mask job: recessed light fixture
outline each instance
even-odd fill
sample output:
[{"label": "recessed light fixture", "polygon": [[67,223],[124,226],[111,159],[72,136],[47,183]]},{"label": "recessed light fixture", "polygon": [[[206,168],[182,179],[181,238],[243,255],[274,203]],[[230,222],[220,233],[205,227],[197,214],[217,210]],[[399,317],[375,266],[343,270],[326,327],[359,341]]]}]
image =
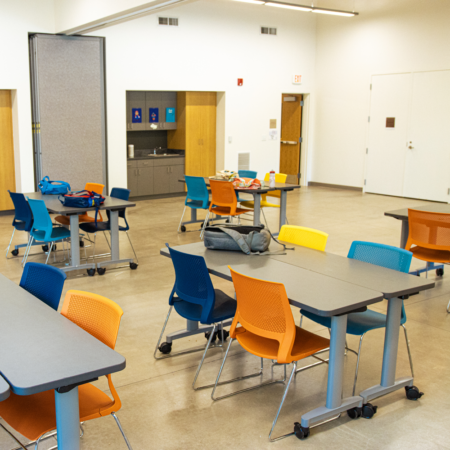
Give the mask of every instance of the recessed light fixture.
[{"label": "recessed light fixture", "polygon": [[299,5],[288,3],[272,1],[250,0],[233,0],[257,5],[262,5],[294,10],[324,14],[336,15],[341,16],[350,17],[360,14],[356,12],[335,10],[331,9],[323,8],[317,8],[313,6]]},{"label": "recessed light fixture", "polygon": [[306,12],[312,11],[312,7],[308,7],[297,5],[287,4],[275,2],[265,2],[266,7],[267,6],[270,6],[288,9],[290,9],[302,11],[308,11]]}]

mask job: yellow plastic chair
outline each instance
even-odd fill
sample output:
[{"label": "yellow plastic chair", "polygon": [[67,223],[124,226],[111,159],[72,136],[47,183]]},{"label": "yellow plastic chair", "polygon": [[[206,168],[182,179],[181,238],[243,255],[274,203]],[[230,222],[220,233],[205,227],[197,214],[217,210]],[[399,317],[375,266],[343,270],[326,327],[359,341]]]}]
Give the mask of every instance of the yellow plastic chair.
[{"label": "yellow plastic chair", "polygon": [[[281,198],[281,191],[272,191],[268,193],[261,196],[261,202],[260,206],[263,214],[266,225],[268,227],[266,218],[264,212],[263,208],[267,207],[276,208],[280,208],[280,204],[270,203],[272,202],[267,201],[267,197]],[[287,178],[287,174],[276,173],[275,176],[275,183],[286,183]],[[245,201],[240,203],[241,206],[251,209],[254,209],[254,201]],[[270,173],[266,173],[264,180],[266,182],[270,182]]]},{"label": "yellow plastic chair", "polygon": [[[104,187],[104,185],[97,183],[91,183],[87,182],[84,189],[85,190],[91,191],[96,193],[102,195]],[[95,217],[91,216],[87,213],[79,216],[79,223],[84,223],[88,222],[91,223],[95,222]],[[70,226],[70,218],[67,216],[56,216],[55,221],[61,224],[66,226]],[[100,210],[99,212],[97,222],[102,222],[103,220]]]},{"label": "yellow plastic chair", "polygon": [[279,234],[278,239],[296,245],[310,248],[316,250],[325,251],[328,237],[328,234],[324,232],[310,228],[291,225],[283,225]]}]

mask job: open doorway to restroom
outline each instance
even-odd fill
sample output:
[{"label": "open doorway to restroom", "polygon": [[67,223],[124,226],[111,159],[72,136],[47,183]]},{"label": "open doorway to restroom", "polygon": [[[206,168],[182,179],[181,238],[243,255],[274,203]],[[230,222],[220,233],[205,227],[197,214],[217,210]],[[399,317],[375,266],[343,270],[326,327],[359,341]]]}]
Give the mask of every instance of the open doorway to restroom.
[{"label": "open doorway to restroom", "polygon": [[280,173],[288,174],[287,183],[299,184],[301,176],[301,167],[302,129],[303,94],[283,94],[281,99],[282,105],[281,130],[280,157]]}]

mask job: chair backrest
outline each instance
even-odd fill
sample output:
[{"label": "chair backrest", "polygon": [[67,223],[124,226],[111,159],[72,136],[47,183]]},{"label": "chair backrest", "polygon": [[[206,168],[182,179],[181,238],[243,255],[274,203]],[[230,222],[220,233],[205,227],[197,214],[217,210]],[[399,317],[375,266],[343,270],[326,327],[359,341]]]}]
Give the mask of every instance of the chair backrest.
[{"label": "chair backrest", "polygon": [[209,199],[209,193],[205,181],[203,177],[185,176],[185,179],[187,187],[187,194],[185,204],[187,205],[189,200],[195,201],[199,201],[203,202],[202,207],[206,209],[208,207]]},{"label": "chair backrest", "polygon": [[[410,267],[413,254],[406,250],[396,247],[382,244],[360,241],[354,241],[351,246],[348,254],[348,258],[354,259],[405,273],[409,272]],[[406,315],[403,304],[402,307],[402,323],[406,322]]]},{"label": "chair backrest", "polygon": [[296,333],[294,320],[287,295],[283,284],[256,279],[240,274],[229,267],[231,272],[237,300],[237,308],[235,317],[230,330],[230,336],[234,339],[237,324],[240,323],[244,328],[252,333],[262,337],[278,341],[279,345],[277,362],[282,363],[291,362],[290,357]]},{"label": "chair backrest", "polygon": [[279,240],[306,247],[317,250],[325,251],[328,237],[327,233],[317,230],[305,227],[290,225],[283,225],[280,231],[278,238]]},{"label": "chair backrest", "polygon": [[104,187],[106,187],[102,184],[96,183],[87,182],[85,186],[85,190],[91,191],[96,193],[102,195]]},{"label": "chair backrest", "polygon": [[71,290],[66,293],[62,308],[61,314],[73,322],[106,345],[114,350],[117,338],[121,319],[123,312],[119,305],[109,299],[99,295],[77,290]]},{"label": "chair backrest", "polygon": [[238,173],[239,177],[245,178],[249,178],[253,179],[257,178],[257,171],[247,170],[239,170]]},{"label": "chair backrest", "polygon": [[[278,183],[286,183],[287,178],[287,174],[276,173],[275,176],[275,182]],[[267,196],[280,198],[281,196],[281,191],[272,191],[267,194],[263,194],[264,200]],[[265,182],[269,182],[270,180],[270,173],[266,173],[264,180]]]},{"label": "chair backrest", "polygon": [[429,212],[410,209],[408,209],[409,231],[409,235],[406,247],[409,250],[413,244],[421,247],[438,250],[450,251],[450,214]]},{"label": "chair backrest", "polygon": [[[127,201],[129,200],[130,192],[132,192],[128,189],[122,188],[116,188],[116,187],[111,189],[110,197],[117,198],[122,200]],[[129,226],[125,216],[126,212],[126,208],[122,209],[124,210],[119,210],[118,214],[120,218],[121,218],[125,219],[127,231],[129,228]],[[105,211],[107,212],[108,220],[110,220],[110,212],[109,210]]]},{"label": "chair backrest", "polygon": [[55,310],[57,310],[59,305],[65,281],[67,277],[65,273],[61,269],[40,263],[28,262],[25,266],[20,282],[20,286],[24,289]]},{"label": "chair backrest", "polygon": [[18,223],[16,222],[21,222],[25,223],[24,231],[30,232],[33,222],[33,218],[31,210],[29,205],[25,197],[22,193],[15,193],[8,191],[13,202],[15,210],[15,216],[13,222],[13,227]]},{"label": "chair backrest", "polygon": [[237,206],[237,199],[233,184],[230,182],[226,181],[210,180],[210,186],[212,195],[211,202],[211,209],[213,205],[230,208],[230,214],[235,214]]},{"label": "chair backrest", "polygon": [[183,300],[187,302],[202,306],[201,323],[211,323],[211,317],[215,302],[215,292],[206,264],[203,257],[184,253],[171,248],[166,244],[169,249],[176,276],[174,287],[169,302],[172,306],[174,302],[173,294],[175,294]]},{"label": "chair backrest", "polygon": [[32,229],[34,230],[45,231],[45,240],[50,238],[52,233],[53,227],[52,221],[44,201],[43,200],[31,199],[28,198],[28,202],[32,212],[33,216],[33,224]]}]

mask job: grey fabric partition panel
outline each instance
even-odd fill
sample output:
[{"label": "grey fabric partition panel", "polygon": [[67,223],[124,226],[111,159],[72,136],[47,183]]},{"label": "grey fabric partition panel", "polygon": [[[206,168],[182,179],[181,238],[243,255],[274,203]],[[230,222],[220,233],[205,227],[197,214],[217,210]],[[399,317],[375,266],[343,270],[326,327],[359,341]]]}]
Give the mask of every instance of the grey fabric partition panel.
[{"label": "grey fabric partition panel", "polygon": [[36,183],[45,176],[49,176],[51,180],[61,180],[69,182],[73,190],[84,188],[85,182],[97,182],[107,185],[106,122],[105,105],[104,38],[79,36],[64,36],[35,34],[30,36],[30,55],[33,127]]}]

